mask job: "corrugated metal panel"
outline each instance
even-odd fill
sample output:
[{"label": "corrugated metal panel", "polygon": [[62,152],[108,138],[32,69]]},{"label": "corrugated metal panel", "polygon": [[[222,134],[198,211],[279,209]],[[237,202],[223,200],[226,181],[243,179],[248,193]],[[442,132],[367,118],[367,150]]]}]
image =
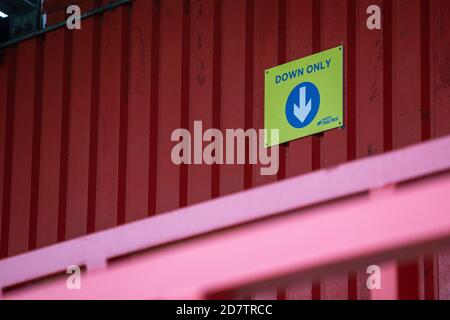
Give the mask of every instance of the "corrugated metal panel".
[{"label": "corrugated metal panel", "polygon": [[[450,3],[445,0],[325,0],[162,0],[158,1],[136,0],[132,4],[83,21],[81,31],[59,30],[3,50],[0,68],[0,171],[2,175],[1,194],[1,257],[10,256],[42,246],[234,192],[411,144],[450,133],[450,23]],[[346,128],[292,142],[282,147],[280,171],[277,177],[260,177],[258,167],[247,165],[223,166],[174,166],[170,159],[170,133],[180,127],[192,129],[193,120],[203,120],[204,127],[235,128],[263,128],[263,72],[266,68],[344,43],[346,51]],[[365,298],[364,270],[337,275],[310,284],[264,293],[265,297],[292,298]],[[437,264],[442,271],[448,269],[449,260],[443,252],[438,258],[426,257],[400,267],[400,297],[435,297],[435,278],[447,279],[446,273],[433,273]],[[371,31],[366,28],[366,7],[376,3],[383,8],[383,31]],[[65,1],[47,0],[49,23],[60,21]],[[101,5],[100,1],[89,0],[81,3],[83,11]],[[448,298],[448,290],[441,289],[441,297]]]}]

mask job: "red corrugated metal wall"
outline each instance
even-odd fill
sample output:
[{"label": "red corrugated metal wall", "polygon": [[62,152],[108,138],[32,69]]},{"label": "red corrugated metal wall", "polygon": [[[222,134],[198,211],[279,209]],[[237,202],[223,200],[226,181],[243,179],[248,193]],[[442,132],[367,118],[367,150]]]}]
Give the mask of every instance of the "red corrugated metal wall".
[{"label": "red corrugated metal wall", "polygon": [[[450,133],[450,2],[445,0],[137,0],[131,5],[124,5],[112,11],[84,20],[80,31],[61,29],[2,50],[0,65],[0,149],[1,257],[7,257],[40,247],[252,187],[405,146]],[[345,128],[291,142],[281,147],[280,170],[277,176],[260,176],[258,165],[194,166],[175,166],[170,159],[171,149],[170,134],[178,127],[193,129],[193,120],[203,120],[203,128],[263,128],[264,69],[342,44],[346,48]],[[400,298],[450,298],[450,260],[443,252],[433,256],[417,257],[418,261],[399,265]],[[306,298],[367,298],[365,287],[365,270],[356,270],[348,274],[334,275],[320,280],[256,294],[254,298],[269,297],[283,299]],[[382,8],[383,31],[368,30],[366,8],[374,3]],[[65,4],[78,1],[46,0],[49,24],[63,20]],[[88,0],[79,2],[83,12],[111,1]]]}]

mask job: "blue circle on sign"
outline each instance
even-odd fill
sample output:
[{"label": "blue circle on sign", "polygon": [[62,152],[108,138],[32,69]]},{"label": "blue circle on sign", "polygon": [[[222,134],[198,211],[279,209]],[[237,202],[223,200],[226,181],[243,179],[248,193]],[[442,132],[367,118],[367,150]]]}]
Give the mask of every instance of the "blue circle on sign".
[{"label": "blue circle on sign", "polygon": [[285,114],[290,125],[296,128],[303,128],[309,125],[315,118],[318,112],[320,104],[320,94],[318,89],[313,83],[307,82],[303,82],[294,88],[289,95],[286,104]]}]

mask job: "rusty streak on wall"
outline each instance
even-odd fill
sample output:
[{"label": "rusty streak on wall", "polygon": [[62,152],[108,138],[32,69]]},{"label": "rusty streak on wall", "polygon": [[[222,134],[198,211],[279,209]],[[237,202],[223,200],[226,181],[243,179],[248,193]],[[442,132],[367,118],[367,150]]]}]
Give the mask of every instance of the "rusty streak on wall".
[{"label": "rusty streak on wall", "polygon": [[[5,49],[0,54],[0,203],[1,257],[10,256],[96,231],[133,221],[219,196],[394,149],[450,133],[450,3],[445,0],[137,0],[132,3],[83,21],[80,31],[61,29]],[[203,120],[204,127],[231,128],[263,128],[263,72],[266,68],[342,44],[345,46],[345,128],[291,142],[282,146],[280,172],[276,177],[259,176],[259,165],[195,166],[175,166],[170,159],[172,130],[181,127],[192,129],[193,120]],[[418,257],[417,262],[399,265],[399,287],[401,298],[437,298],[438,289],[442,298],[450,298],[449,260],[443,252],[434,256]],[[364,288],[365,270],[355,270],[348,274],[334,275],[321,280],[254,295],[282,299],[307,298],[368,298]],[[374,3],[382,8],[383,30],[368,30],[366,8]],[[47,0],[48,23],[52,24],[63,20],[65,0]],[[110,1],[88,0],[79,2],[84,12]]]}]

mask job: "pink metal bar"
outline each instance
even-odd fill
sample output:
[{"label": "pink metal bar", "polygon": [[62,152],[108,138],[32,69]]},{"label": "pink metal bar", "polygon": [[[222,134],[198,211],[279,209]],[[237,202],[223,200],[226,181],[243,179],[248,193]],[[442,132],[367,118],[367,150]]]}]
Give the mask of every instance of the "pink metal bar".
[{"label": "pink metal bar", "polygon": [[3,288],[65,270],[68,265],[85,265],[89,270],[105,266],[109,258],[115,257],[209,232],[271,216],[291,210],[370,190],[447,170],[450,168],[450,137],[444,138],[394,152],[358,161],[277,183],[232,195],[169,213],[105,231],[0,261],[0,287]]},{"label": "pink metal bar", "polygon": [[255,289],[324,274],[363,264],[378,262],[410,255],[419,250],[427,249],[450,242],[450,203],[447,198],[450,187],[450,176],[445,175],[439,178],[424,180],[388,193],[383,197],[356,196],[346,200],[331,203],[216,233],[174,245],[136,257],[130,257],[123,261],[105,268],[89,272],[83,277],[81,290],[67,290],[64,278],[10,293],[4,298],[11,299],[149,299],[203,297],[228,290]]}]

